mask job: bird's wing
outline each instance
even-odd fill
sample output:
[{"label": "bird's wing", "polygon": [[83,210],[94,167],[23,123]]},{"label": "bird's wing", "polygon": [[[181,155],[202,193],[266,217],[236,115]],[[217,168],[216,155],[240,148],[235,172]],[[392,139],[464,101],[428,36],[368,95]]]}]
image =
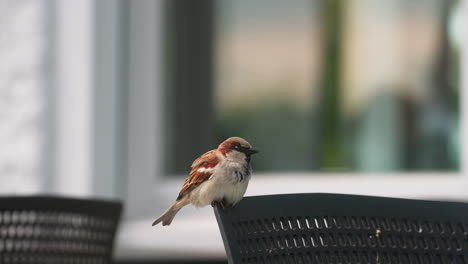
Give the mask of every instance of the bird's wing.
[{"label": "bird's wing", "polygon": [[178,200],[185,196],[188,193],[205,181],[209,179],[213,172],[215,167],[219,161],[216,155],[216,150],[212,150],[207,152],[198,158],[193,162],[191,171],[189,176],[186,180],[181,190],[177,199]]}]

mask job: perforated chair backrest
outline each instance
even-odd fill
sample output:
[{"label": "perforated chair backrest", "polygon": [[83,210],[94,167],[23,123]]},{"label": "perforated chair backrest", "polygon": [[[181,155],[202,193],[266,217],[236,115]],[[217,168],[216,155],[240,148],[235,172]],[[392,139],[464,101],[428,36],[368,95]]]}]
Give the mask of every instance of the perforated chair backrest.
[{"label": "perforated chair backrest", "polygon": [[119,202],[88,200],[40,196],[41,197],[0,197],[0,264],[15,263],[32,263],[36,264],[49,263],[65,264],[70,263],[79,264],[90,263],[111,263],[111,258],[114,238],[122,207]]},{"label": "perforated chair backrest", "polygon": [[429,263],[459,263],[468,264],[468,204],[462,203],[412,200],[376,197],[330,194],[292,194],[284,195],[246,197],[233,208],[222,209],[218,207],[214,208],[229,262],[230,263],[406,263],[424,264]]}]

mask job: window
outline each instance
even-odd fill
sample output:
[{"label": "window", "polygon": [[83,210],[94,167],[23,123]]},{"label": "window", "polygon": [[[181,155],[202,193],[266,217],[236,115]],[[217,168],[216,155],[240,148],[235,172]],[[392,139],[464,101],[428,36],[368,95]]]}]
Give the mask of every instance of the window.
[{"label": "window", "polygon": [[185,173],[192,160],[227,137],[235,135],[246,137],[263,153],[254,159],[255,171],[260,172],[308,172],[312,171],[377,172],[421,171],[458,171],[460,165],[459,100],[459,47],[451,30],[457,9],[455,2],[447,1],[306,1],[222,0],[187,3],[183,1],[167,1],[167,25],[165,88],[166,107],[165,120],[166,157],[164,170],[168,175]]}]

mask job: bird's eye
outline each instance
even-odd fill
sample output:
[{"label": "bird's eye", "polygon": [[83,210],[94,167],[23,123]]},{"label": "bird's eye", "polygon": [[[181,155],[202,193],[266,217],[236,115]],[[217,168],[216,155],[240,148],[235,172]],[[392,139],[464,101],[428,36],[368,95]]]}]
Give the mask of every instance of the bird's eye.
[{"label": "bird's eye", "polygon": [[242,148],[238,145],[236,146],[235,147],[236,150],[240,150]]}]

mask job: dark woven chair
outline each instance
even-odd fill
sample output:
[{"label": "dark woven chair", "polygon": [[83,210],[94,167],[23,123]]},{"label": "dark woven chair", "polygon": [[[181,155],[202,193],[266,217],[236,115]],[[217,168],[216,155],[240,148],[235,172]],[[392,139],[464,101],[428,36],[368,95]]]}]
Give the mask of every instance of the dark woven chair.
[{"label": "dark woven chair", "polygon": [[335,194],[290,194],[268,196],[246,197],[235,207],[223,209],[218,207],[214,209],[224,243],[229,263],[396,263],[415,263],[419,264],[434,263],[460,263],[468,264],[468,203],[428,201]]},{"label": "dark woven chair", "polygon": [[32,196],[30,197],[0,197],[0,264],[15,263],[32,263],[36,264],[49,263],[63,264],[70,263],[79,264],[90,263],[111,263],[112,250],[114,238],[122,207],[120,203],[107,201],[87,200],[41,196]]}]

